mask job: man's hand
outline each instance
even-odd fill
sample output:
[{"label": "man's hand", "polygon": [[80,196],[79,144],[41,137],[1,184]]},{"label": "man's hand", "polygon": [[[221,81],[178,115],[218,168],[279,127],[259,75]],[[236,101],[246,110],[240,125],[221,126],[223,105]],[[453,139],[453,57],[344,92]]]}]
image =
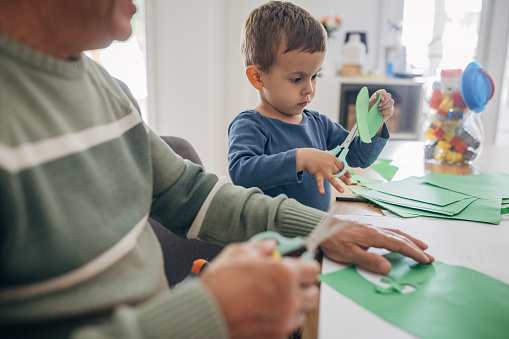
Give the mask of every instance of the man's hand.
[{"label": "man's hand", "polygon": [[364,225],[353,222],[351,224],[342,229],[320,246],[325,255],[338,262],[350,264],[356,264],[377,273],[384,274],[390,273],[391,265],[388,260],[379,255],[367,252],[370,247],[380,248],[384,248],[392,252],[397,252],[409,257],[421,263],[427,264],[433,262],[434,258],[423,251],[428,247],[425,243],[398,230],[386,229],[368,225]]},{"label": "man's hand", "polygon": [[294,331],[301,327],[305,319],[304,312],[316,307],[318,303],[318,289],[316,285],[316,278],[320,270],[318,263],[313,260],[305,260],[283,257],[280,261],[271,257],[277,243],[271,240],[266,240],[258,242],[228,245],[199,278],[210,291],[215,298],[227,323],[231,338],[285,338]]},{"label": "man's hand", "polygon": [[[305,170],[315,177],[319,192],[323,194],[325,192],[323,180],[327,179],[335,189],[342,193],[344,192],[344,189],[339,182],[333,175],[339,173],[344,169],[344,164],[335,156],[325,151],[311,148],[301,148],[297,150],[296,159],[298,172]],[[344,175],[339,178],[341,180],[347,185],[351,185],[351,181],[349,180],[352,176],[350,172],[346,171]]]}]

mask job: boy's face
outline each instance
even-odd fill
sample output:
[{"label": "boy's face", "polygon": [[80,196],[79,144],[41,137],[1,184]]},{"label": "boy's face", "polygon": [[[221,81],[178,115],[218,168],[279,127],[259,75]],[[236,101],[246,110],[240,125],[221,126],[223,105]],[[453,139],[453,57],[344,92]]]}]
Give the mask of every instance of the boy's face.
[{"label": "boy's face", "polygon": [[300,122],[302,112],[314,97],[316,90],[317,74],[321,69],[326,57],[326,52],[320,52],[310,53],[299,51],[292,51],[283,54],[281,51],[276,58],[274,65],[272,65],[268,72],[261,72],[263,87],[260,92],[262,114],[285,121],[292,122]]}]

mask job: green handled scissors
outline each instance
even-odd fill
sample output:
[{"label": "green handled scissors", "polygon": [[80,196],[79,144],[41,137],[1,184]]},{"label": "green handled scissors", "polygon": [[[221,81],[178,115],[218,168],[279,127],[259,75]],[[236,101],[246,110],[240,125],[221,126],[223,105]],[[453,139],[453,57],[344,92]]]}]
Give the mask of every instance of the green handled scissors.
[{"label": "green handled scissors", "polygon": [[383,116],[379,114],[378,104],[381,98],[382,91],[380,89],[378,98],[375,104],[369,110],[369,95],[367,87],[363,87],[359,93],[356,100],[356,122],[355,124],[342,144],[327,152],[337,157],[344,165],[343,170],[339,173],[334,175],[335,178],[340,177],[346,173],[348,166],[346,159],[349,149],[349,147],[355,136],[359,135],[362,142],[367,143],[371,143],[371,138],[375,135],[383,121]]},{"label": "green handled scissors", "polygon": [[283,254],[303,248],[307,250],[301,254],[301,258],[309,259],[313,259],[315,255],[315,252],[320,244],[331,236],[350,223],[350,221],[346,220],[334,219],[334,212],[330,212],[330,214],[322,220],[308,236],[304,237],[299,236],[291,238],[286,237],[274,231],[268,231],[262,232],[252,237],[250,241],[259,241],[268,238],[272,238],[276,240],[277,244],[277,256]]}]

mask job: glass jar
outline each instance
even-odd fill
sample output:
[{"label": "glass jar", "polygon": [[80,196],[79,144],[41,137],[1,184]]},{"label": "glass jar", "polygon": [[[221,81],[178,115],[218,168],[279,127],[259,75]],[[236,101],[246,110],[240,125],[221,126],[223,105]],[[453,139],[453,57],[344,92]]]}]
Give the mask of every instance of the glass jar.
[{"label": "glass jar", "polygon": [[424,86],[431,89],[425,94],[429,107],[429,112],[423,121],[422,129],[425,142],[424,151],[424,158],[426,162],[434,162],[459,165],[471,162],[481,153],[484,139],[484,130],[480,112],[475,112],[466,105],[462,95],[462,89],[464,85],[463,71],[459,69],[441,70],[440,80],[435,79],[430,86]]}]

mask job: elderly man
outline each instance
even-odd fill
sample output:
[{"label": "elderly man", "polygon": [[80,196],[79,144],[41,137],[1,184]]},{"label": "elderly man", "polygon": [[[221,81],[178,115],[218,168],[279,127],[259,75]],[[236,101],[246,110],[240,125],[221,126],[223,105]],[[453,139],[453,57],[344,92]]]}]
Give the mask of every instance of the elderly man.
[{"label": "elderly man", "polygon": [[[201,277],[171,290],[166,283],[159,243],[147,221],[149,215],[180,236],[226,245],[243,241],[262,231],[275,230],[287,236],[306,235],[325,217],[325,213],[305,207],[286,197],[269,198],[256,189],[245,189],[231,185],[176,155],[141,119],[134,100],[127,89],[84,55],[83,51],[107,46],[114,40],[126,40],[131,34],[130,20],[136,9],[131,0],[0,0],[0,337],[85,338],[283,338],[301,325],[304,319],[303,312],[316,306],[319,295],[314,281],[320,268],[315,261],[286,258],[276,261],[270,255],[275,247],[274,241],[228,245]],[[338,261],[356,263],[378,272],[388,272],[391,266],[381,257],[365,252],[370,245],[404,253],[424,264],[434,259],[424,252],[425,244],[401,233],[352,223],[323,244],[322,250]]]}]

